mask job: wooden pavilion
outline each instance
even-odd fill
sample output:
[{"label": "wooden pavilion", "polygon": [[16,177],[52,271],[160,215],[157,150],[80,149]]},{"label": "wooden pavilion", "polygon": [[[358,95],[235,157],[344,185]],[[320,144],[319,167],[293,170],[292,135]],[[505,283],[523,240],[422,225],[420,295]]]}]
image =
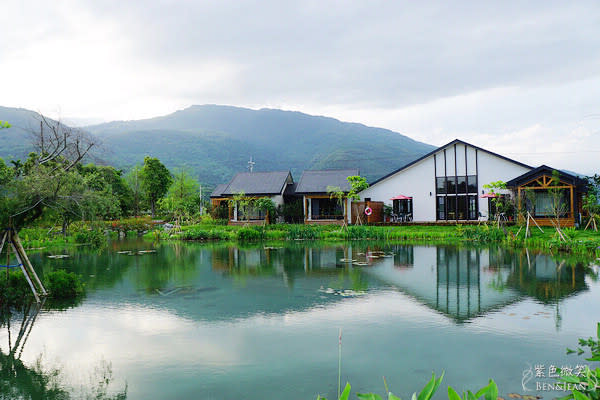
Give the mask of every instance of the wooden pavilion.
[{"label": "wooden pavilion", "polygon": [[[507,187],[511,189],[517,197],[518,201],[527,203],[519,205],[527,209],[535,219],[539,225],[551,226],[555,223],[557,212],[559,216],[560,227],[572,227],[579,223],[582,211],[582,197],[587,191],[587,181],[573,174],[562,171],[558,171],[545,165],[543,165],[507,182]],[[557,179],[552,175],[558,173]]]}]

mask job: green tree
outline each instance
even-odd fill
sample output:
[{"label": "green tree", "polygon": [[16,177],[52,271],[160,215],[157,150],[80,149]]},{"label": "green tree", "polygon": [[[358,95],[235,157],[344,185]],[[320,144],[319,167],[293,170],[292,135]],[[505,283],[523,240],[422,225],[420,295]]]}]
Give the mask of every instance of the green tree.
[{"label": "green tree", "polygon": [[267,197],[262,197],[254,200],[253,205],[256,209],[265,212],[265,223],[267,222],[272,223],[270,222],[276,221],[277,215],[277,209],[272,199]]},{"label": "green tree", "polygon": [[[369,187],[368,182],[367,184],[366,178],[359,176],[350,176],[346,178],[350,184],[351,188],[347,196],[352,202],[360,200],[360,197],[359,193]],[[362,224],[360,213],[358,211],[358,205],[353,203],[353,207],[355,214],[357,217],[357,223]]]},{"label": "green tree", "polygon": [[232,198],[228,200],[230,205],[235,209],[237,209],[237,219],[238,221],[242,219],[249,220],[248,212],[251,206],[251,199],[247,198],[244,191],[241,191],[237,193]]},{"label": "green tree", "polygon": [[0,188],[1,188],[8,184],[14,177],[14,169],[7,166],[2,158],[0,158]]},{"label": "green tree", "polygon": [[146,156],[144,159],[144,164],[142,168],[142,178],[141,185],[143,190],[145,191],[150,202],[152,217],[155,217],[155,210],[157,202],[167,193],[173,181],[172,177],[168,169],[156,158]]},{"label": "green tree", "polygon": [[33,146],[37,151],[30,153],[25,162],[14,162],[14,179],[8,184],[3,186],[5,199],[3,203],[8,205],[5,211],[0,214],[2,224],[6,224],[11,220],[15,228],[19,229],[24,225],[42,217],[45,211],[49,209],[59,210],[65,207],[65,203],[80,205],[76,197],[81,196],[81,192],[69,189],[77,186],[69,181],[74,177],[73,171],[89,153],[96,143],[95,138],[83,131],[65,126],[58,121],[50,120],[39,114],[40,131],[32,131]]},{"label": "green tree", "polygon": [[118,170],[111,166],[97,166],[93,164],[88,164],[78,168],[81,174],[87,178],[94,191],[103,192],[115,202],[111,207],[111,213],[106,213],[106,218],[116,218],[129,215],[133,207],[133,195],[132,191],[127,184],[122,176],[122,170]]},{"label": "green tree", "polygon": [[136,165],[125,175],[124,180],[126,183],[132,196],[132,210],[135,216],[139,215],[141,207],[145,200],[145,195],[144,191],[142,187],[142,165]]},{"label": "green tree", "polygon": [[342,228],[347,227],[347,219],[344,205],[344,201],[346,197],[345,191],[344,193],[339,186],[333,186],[327,185],[326,190],[330,199],[334,200],[335,199],[343,211],[343,221]]},{"label": "green tree", "polygon": [[8,219],[12,209],[11,198],[9,197],[10,193],[10,188],[12,185],[14,178],[15,180],[14,168],[8,167],[2,158],[0,158],[0,220],[5,224]]},{"label": "green tree", "polygon": [[194,178],[184,169],[177,169],[174,174],[174,180],[169,189],[166,197],[158,201],[161,208],[168,212],[173,213],[174,217],[179,221],[184,218],[188,218],[198,212],[200,208],[199,187],[198,181]]}]

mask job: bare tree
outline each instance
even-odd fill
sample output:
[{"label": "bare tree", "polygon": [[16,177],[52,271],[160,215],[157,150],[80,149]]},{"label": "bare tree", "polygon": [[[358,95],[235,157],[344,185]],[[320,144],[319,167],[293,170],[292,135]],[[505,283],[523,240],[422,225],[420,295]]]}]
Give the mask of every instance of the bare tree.
[{"label": "bare tree", "polygon": [[30,154],[28,159],[23,163],[15,163],[15,174],[17,178],[14,182],[12,195],[13,201],[12,214],[7,217],[13,221],[15,227],[20,227],[38,218],[42,215],[44,208],[52,208],[62,212],[78,213],[82,196],[82,187],[74,183],[79,183],[76,178],[77,172],[74,167],[91,154],[91,150],[98,145],[96,138],[83,130],[66,126],[62,122],[53,120],[38,113],[39,128],[30,129],[29,133],[35,152]]},{"label": "bare tree", "polygon": [[97,146],[98,142],[96,138],[90,134],[78,128],[69,127],[63,124],[60,120],[56,121],[48,118],[41,114],[38,114],[39,124],[39,130],[31,130],[30,133],[32,139],[32,143],[37,154],[37,163],[41,165],[54,161],[60,161],[60,169],[66,172],[82,161],[94,146]]}]

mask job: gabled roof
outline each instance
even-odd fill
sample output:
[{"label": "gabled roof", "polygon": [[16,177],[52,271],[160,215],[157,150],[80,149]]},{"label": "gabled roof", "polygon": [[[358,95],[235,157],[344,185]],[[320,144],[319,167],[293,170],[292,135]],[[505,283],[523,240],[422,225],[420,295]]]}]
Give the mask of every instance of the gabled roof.
[{"label": "gabled roof", "polygon": [[296,195],[296,188],[298,183],[295,182],[291,184],[288,184],[284,192],[284,196],[292,196]]},{"label": "gabled roof", "polygon": [[304,194],[327,193],[327,186],[338,187],[344,192],[348,192],[352,189],[346,177],[359,175],[359,169],[343,169],[341,170],[310,170],[304,171],[296,188],[296,194]]},{"label": "gabled roof", "polygon": [[445,148],[455,144],[462,144],[477,149],[478,151],[482,151],[494,156],[521,166],[523,167],[532,169],[533,167],[509,158],[490,151],[471,144],[458,139],[455,139],[447,144],[439,147],[419,158],[388,174],[376,180],[369,185],[371,186],[401,171],[410,167],[440,151]]},{"label": "gabled roof", "polygon": [[[552,174],[555,169],[546,165],[542,165],[523,174],[507,182],[506,183],[507,187],[516,187],[530,182],[538,177],[543,175],[552,176]],[[560,176],[560,180],[562,181],[576,186],[578,190],[587,191],[587,181],[573,174],[558,169]]]},{"label": "gabled roof", "polygon": [[224,190],[227,188],[228,184],[218,184],[213,191],[210,196],[210,198],[217,198],[222,196]]},{"label": "gabled roof", "polygon": [[292,184],[293,180],[290,171],[275,171],[273,172],[242,172],[235,175],[222,193],[222,195],[228,196],[232,196],[242,192],[247,195],[274,195],[281,194],[288,181]]}]

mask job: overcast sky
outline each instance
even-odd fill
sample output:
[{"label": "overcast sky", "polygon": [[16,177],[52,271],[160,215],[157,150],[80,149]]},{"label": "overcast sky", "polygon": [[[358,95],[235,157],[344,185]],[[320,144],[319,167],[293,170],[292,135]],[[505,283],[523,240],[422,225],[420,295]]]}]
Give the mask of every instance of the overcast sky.
[{"label": "overcast sky", "polygon": [[282,108],[388,128],[432,145],[441,145],[457,138],[533,165],[544,164],[588,174],[600,170],[600,1],[465,2],[386,1],[201,1],[3,0],[0,9],[0,106],[28,108],[65,119],[99,120],[137,119],[167,114],[194,104],[224,104],[255,108]]}]

